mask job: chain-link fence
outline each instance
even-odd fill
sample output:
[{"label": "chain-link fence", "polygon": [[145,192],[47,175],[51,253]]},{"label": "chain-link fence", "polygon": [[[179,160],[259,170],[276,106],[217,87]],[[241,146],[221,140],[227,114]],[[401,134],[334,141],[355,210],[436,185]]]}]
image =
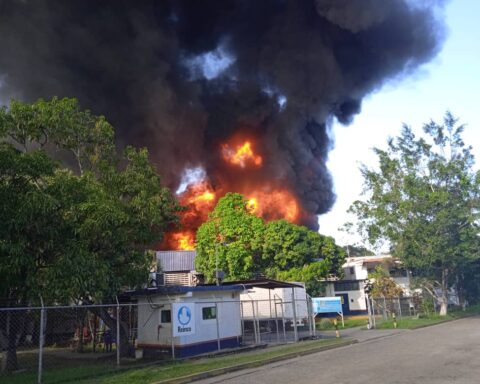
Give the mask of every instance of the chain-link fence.
[{"label": "chain-link fence", "polygon": [[241,302],[242,334],[242,341],[244,345],[251,344],[265,344],[294,342],[316,336],[314,316],[310,299],[290,301],[284,301],[278,298],[274,298],[271,300],[246,300]]},{"label": "chain-link fence", "polygon": [[419,296],[412,296],[410,297],[398,297],[390,298],[380,297],[375,298],[369,297],[367,300],[367,306],[369,318],[369,325],[373,328],[377,327],[380,324],[395,319],[399,321],[408,318],[417,318],[421,316],[428,316],[434,313],[436,308],[432,305],[430,309],[429,301]]},{"label": "chain-link fence", "polygon": [[138,304],[99,305],[95,306],[65,306],[14,308],[0,308],[0,383],[51,383],[74,382],[121,369],[204,353],[216,353],[252,345],[294,342],[315,336],[314,320],[310,299],[285,301],[276,298],[271,300],[229,300],[219,301],[211,300],[193,301],[187,304],[195,308],[195,314],[185,314],[194,318],[195,330],[194,334],[177,336],[175,326],[175,306],[179,301]]},{"label": "chain-link fence", "polygon": [[92,306],[25,308],[0,308],[0,378],[6,381],[29,383],[46,382],[53,383],[76,380],[112,370],[121,365],[130,363],[128,357],[133,353],[127,349],[133,348],[136,307],[129,305],[120,305],[118,306]]}]

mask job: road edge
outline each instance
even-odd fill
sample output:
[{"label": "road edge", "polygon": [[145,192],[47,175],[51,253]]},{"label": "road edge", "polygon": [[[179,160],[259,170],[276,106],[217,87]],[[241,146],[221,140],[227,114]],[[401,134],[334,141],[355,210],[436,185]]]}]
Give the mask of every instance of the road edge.
[{"label": "road edge", "polygon": [[338,348],[358,343],[357,339],[345,339],[344,341],[330,345],[316,347],[301,351],[288,353],[284,355],[278,356],[263,360],[258,360],[250,362],[212,370],[180,377],[153,382],[152,384],[181,384],[190,383],[197,380],[205,379],[245,369],[259,367],[267,364],[290,359],[315,353]]}]

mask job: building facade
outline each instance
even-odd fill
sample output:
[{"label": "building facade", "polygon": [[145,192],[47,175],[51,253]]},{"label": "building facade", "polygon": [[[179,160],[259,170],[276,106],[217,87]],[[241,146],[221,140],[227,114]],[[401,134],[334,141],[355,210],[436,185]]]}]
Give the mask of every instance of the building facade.
[{"label": "building facade", "polygon": [[410,296],[412,293],[410,287],[410,273],[402,267],[401,263],[390,255],[382,255],[378,256],[373,256],[351,257],[347,258],[343,266],[344,278],[339,280],[327,281],[326,288],[326,296],[332,297],[337,296],[342,297],[342,308],[345,315],[363,315],[367,314],[367,296],[365,292],[365,286],[369,280],[368,277],[370,273],[374,272],[377,266],[381,266],[388,271],[390,276],[398,286],[402,288],[405,296]]}]

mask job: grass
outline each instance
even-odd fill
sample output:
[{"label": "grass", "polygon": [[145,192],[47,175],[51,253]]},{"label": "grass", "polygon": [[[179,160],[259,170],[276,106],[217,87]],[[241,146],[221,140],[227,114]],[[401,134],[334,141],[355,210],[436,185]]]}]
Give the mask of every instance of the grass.
[{"label": "grass", "polygon": [[[93,364],[86,366],[72,367],[68,367],[57,369],[45,370],[42,382],[50,384],[56,383],[77,382],[85,378],[101,375],[114,370],[114,366],[97,365]],[[18,384],[37,383],[38,374],[36,370],[16,373],[6,376],[0,376],[0,382],[3,384]]]},{"label": "grass", "polygon": [[[442,317],[438,315],[433,315],[429,317],[418,317],[420,318],[412,317],[404,317],[401,319],[397,319],[397,328],[402,329],[413,329],[426,326],[444,322],[453,319],[449,316]],[[393,320],[391,319],[385,321],[381,320],[376,322],[376,329],[391,329],[395,328]]]},{"label": "grass", "polygon": [[[420,317],[404,317],[400,319],[397,319],[397,328],[402,329],[414,329],[422,327],[436,324],[476,314],[480,314],[480,305],[469,306],[465,311],[459,310],[453,310],[449,312],[446,316],[441,316],[437,314],[432,314],[428,316]],[[394,324],[392,319],[385,321],[377,321],[376,329],[394,329]]]},{"label": "grass", "polygon": [[[344,319],[345,329],[350,328],[362,326],[366,326],[367,321],[365,316],[365,318],[361,317],[363,318],[350,318]],[[333,319],[325,318],[318,322],[317,321],[316,328],[318,330],[324,331],[327,330],[334,330],[335,328],[334,329]],[[341,320],[342,319],[338,320],[338,325],[339,329],[343,329]]]},{"label": "grass", "polygon": [[120,373],[79,382],[83,384],[143,384],[181,377],[221,368],[225,368],[247,363],[264,361],[266,362],[270,359],[290,354],[313,350],[319,347],[333,345],[338,343],[343,340],[335,339],[321,340],[307,341],[292,345],[278,346],[246,353],[217,357],[204,358],[196,360],[187,360],[172,362],[168,364],[160,366],[152,366],[140,369],[132,370]]},{"label": "grass", "polygon": [[[80,366],[73,366],[56,369],[45,369],[42,382],[46,384],[61,383],[102,384],[145,384],[207,371],[220,368],[224,368],[246,363],[268,360],[277,357],[316,349],[322,347],[336,344],[345,340],[339,339],[328,339],[326,340],[315,340],[305,341],[295,344],[282,345],[254,351],[223,356],[165,362],[158,364],[140,367],[130,363],[130,367],[124,365],[120,371],[116,370],[114,364],[101,364],[94,360],[89,362],[82,361]],[[17,373],[6,376],[0,376],[0,383],[5,384],[37,383],[37,378],[36,368],[30,371]]]},{"label": "grass", "polygon": [[[115,361],[115,356],[98,353],[73,354],[69,348],[45,348],[45,352],[43,360],[44,373],[43,376],[43,382],[50,384],[68,382],[75,382],[84,378],[103,374],[116,369]],[[21,370],[9,375],[2,375],[0,372],[0,383],[10,384],[37,383],[38,355],[38,349],[33,350],[23,351],[17,352],[17,357]],[[129,362],[130,366],[133,363]]]}]

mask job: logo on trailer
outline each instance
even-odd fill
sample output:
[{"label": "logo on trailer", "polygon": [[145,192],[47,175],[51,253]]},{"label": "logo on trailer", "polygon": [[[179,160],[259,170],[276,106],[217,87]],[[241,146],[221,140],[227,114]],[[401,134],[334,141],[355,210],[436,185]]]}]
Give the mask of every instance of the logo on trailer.
[{"label": "logo on trailer", "polygon": [[177,315],[178,320],[181,325],[186,326],[191,320],[192,315],[191,314],[190,308],[187,307],[187,306],[183,306],[179,308]]},{"label": "logo on trailer", "polygon": [[195,334],[195,303],[173,303],[172,306],[172,315],[173,336],[185,336]]}]

